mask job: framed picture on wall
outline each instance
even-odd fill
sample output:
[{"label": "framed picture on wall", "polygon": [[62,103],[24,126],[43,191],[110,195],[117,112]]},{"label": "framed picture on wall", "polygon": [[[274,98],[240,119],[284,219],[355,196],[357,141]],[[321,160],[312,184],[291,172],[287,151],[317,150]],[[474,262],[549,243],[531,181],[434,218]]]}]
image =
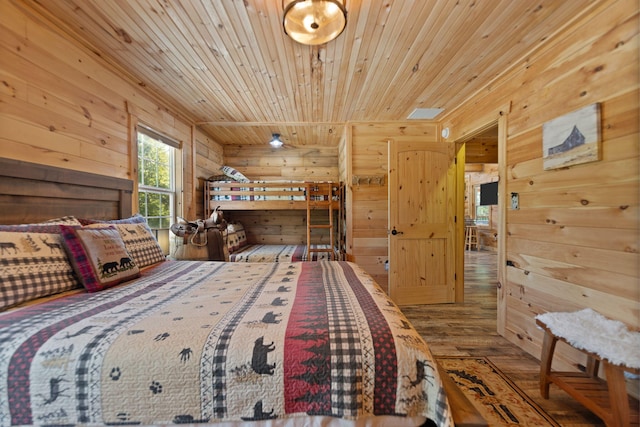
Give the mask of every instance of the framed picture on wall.
[{"label": "framed picture on wall", "polygon": [[600,143],[601,139],[600,130],[600,104],[596,103],[559,117],[543,124],[543,166],[545,170],[561,168],[600,160]]}]

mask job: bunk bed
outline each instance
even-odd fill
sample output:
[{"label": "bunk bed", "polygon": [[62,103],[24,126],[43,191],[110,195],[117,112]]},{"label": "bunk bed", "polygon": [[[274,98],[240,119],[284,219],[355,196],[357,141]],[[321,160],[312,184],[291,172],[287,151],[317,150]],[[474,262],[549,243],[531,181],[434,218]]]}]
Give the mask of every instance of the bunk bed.
[{"label": "bunk bed", "polygon": [[229,261],[234,262],[293,262],[327,260],[331,260],[331,253],[329,245],[311,245],[312,252],[307,250],[307,245],[295,244],[249,244],[247,240],[246,233],[243,224],[239,222],[230,222],[224,233],[224,237],[227,243],[227,247],[229,254]]},{"label": "bunk bed", "polygon": [[[0,425],[46,426],[163,425],[185,424],[264,427],[291,425],[362,426],[453,425],[448,398],[429,347],[383,290],[358,266],[345,260],[308,263],[240,263],[164,260],[145,222],[131,212],[132,181],[0,158],[0,225],[3,259],[0,276]],[[92,246],[77,241],[82,232],[95,237],[106,236],[104,249],[125,251],[130,257],[94,270]],[[119,282],[105,283],[99,272],[128,274]],[[65,282],[63,287],[51,286],[56,282]]]},{"label": "bunk bed", "polygon": [[[299,261],[306,260],[328,259],[343,260],[345,252],[344,224],[341,219],[344,212],[344,186],[340,183],[328,181],[315,182],[305,181],[250,181],[234,170],[226,178],[218,177],[205,181],[204,192],[204,208],[206,217],[217,208],[225,212],[256,210],[268,211],[295,210],[306,211],[306,245],[251,245],[251,248],[243,250],[244,256],[233,256],[233,250],[230,246],[231,261],[262,262],[268,260],[275,261],[282,259]],[[320,229],[328,233],[329,242],[314,241],[314,230]],[[322,210],[327,212],[326,219],[320,222],[312,220],[312,212]],[[239,181],[229,179],[239,175],[243,177]],[[288,255],[281,258],[283,251]]]}]

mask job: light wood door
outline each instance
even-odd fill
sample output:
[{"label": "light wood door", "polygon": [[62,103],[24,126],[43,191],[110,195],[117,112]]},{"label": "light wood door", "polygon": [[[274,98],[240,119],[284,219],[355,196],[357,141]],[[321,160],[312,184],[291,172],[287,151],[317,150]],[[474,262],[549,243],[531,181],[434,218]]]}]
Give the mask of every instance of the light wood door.
[{"label": "light wood door", "polygon": [[389,295],[399,305],[455,302],[455,233],[456,185],[455,144],[446,142],[396,141],[391,140],[389,147]]}]

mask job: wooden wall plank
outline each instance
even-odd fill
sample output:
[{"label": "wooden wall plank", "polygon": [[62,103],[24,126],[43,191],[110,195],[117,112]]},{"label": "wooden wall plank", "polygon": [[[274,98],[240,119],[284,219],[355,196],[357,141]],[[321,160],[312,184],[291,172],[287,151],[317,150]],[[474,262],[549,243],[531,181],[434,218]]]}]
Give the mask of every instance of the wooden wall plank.
[{"label": "wooden wall plank", "polygon": [[[99,52],[90,50],[87,46],[63,33],[56,25],[37,15],[18,2],[0,2],[0,9],[0,76],[3,82],[0,91],[1,114],[0,119],[0,157],[23,160],[75,170],[131,179],[137,177],[136,162],[131,160],[135,153],[135,133],[131,132],[131,123],[142,123],[182,143],[184,165],[191,165],[193,161],[192,133],[187,111],[172,110],[172,105],[162,102],[119,69],[106,62]],[[184,169],[182,199],[179,214],[193,218],[203,206],[199,183],[193,175],[219,168],[221,161],[206,159],[206,148],[199,172],[189,166]],[[208,141],[214,155],[216,142]],[[135,194],[131,197],[135,207],[137,198]]]},{"label": "wooden wall plank", "polygon": [[[358,263],[384,287],[388,286],[388,273],[383,269],[388,257],[388,144],[389,139],[401,140],[405,139],[412,140],[437,141],[438,125],[428,121],[418,121],[416,122],[374,123],[355,123],[350,127],[351,153],[347,186],[349,205],[351,212],[350,236],[347,237],[349,259]],[[353,177],[380,176],[384,178],[383,185],[372,183],[353,184]]]},{"label": "wooden wall plank", "polygon": [[[519,192],[520,208],[506,211],[506,260],[513,265],[505,267],[506,275],[503,287],[508,293],[504,306],[506,323],[500,333],[536,356],[540,355],[540,335],[535,326],[534,315],[547,311],[569,311],[590,307],[611,318],[622,321],[639,330],[638,285],[640,277],[640,230],[637,218],[640,212],[639,153],[640,108],[639,49],[639,7],[636,1],[600,1],[593,10],[550,39],[499,78],[491,85],[442,119],[442,124],[452,130],[453,138],[461,138],[495,119],[498,110],[508,115],[505,177],[507,192]],[[600,103],[602,138],[600,161],[552,170],[544,170],[542,159],[542,127],[545,122],[594,103]],[[576,367],[578,362],[570,351],[561,348],[559,358]]]}]

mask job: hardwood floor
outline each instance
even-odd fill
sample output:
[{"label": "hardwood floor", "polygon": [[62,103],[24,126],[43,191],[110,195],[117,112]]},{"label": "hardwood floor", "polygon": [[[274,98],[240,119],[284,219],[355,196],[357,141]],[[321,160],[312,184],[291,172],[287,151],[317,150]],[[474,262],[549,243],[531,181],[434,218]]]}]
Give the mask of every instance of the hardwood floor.
[{"label": "hardwood floor", "polygon": [[497,253],[486,251],[465,251],[465,302],[461,304],[440,304],[424,306],[403,306],[402,310],[429,344],[434,356],[486,356],[522,390],[562,426],[605,426],[600,419],[555,386],[551,387],[549,400],[541,399],[539,391],[539,360],[497,334],[496,330],[497,302],[496,296],[497,274]]}]

